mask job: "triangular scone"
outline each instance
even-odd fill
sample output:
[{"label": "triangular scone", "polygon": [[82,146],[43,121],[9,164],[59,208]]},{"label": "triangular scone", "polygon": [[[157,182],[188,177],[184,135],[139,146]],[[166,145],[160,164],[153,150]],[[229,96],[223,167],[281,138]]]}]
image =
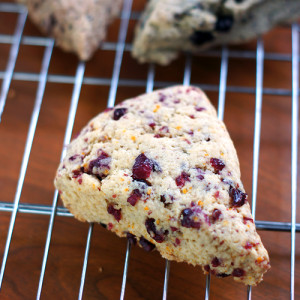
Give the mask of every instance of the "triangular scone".
[{"label": "triangular scone", "polygon": [[132,241],[136,241],[148,251],[156,247],[164,258],[202,266],[205,271],[223,277],[233,274],[235,280],[254,285],[261,281],[263,274],[270,268],[268,255],[255,228],[247,198],[240,177],[239,163],[235,149],[224,124],[217,119],[216,112],[203,92],[195,87],[176,86],[150,93],[122,102],[113,109],[108,109],[90,121],[75,140],[69,145],[66,156],[58,169],[55,184],[65,205],[79,220],[106,224],[108,229],[120,236],[127,236]]},{"label": "triangular scone", "polygon": [[150,0],[147,5],[145,10],[137,27],[133,47],[132,55],[141,62],[155,62],[164,65],[175,59],[179,51],[190,51],[195,52],[206,49],[213,46],[225,44],[236,44],[244,42],[253,38],[269,30],[276,25],[288,20],[297,20],[300,15],[300,0],[251,0],[245,1],[229,0],[225,1],[221,0]]},{"label": "triangular scone", "polygon": [[81,60],[86,60],[90,58],[94,52],[99,46],[101,41],[103,41],[106,35],[106,30],[109,23],[117,16],[120,11],[122,0],[99,0],[97,1],[91,0],[16,0],[21,3],[27,5],[29,14],[33,22],[39,27],[42,32],[55,38],[57,45],[66,51],[76,53]]}]

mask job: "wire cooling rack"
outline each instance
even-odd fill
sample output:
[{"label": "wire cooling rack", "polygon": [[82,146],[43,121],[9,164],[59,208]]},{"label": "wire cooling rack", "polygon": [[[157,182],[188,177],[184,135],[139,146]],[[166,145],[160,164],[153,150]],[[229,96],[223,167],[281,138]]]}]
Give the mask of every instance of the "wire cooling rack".
[{"label": "wire cooling rack", "polygon": [[[23,31],[27,18],[27,11],[23,6],[10,3],[0,3],[0,13],[12,13],[17,15],[17,24],[13,35],[0,34],[0,44],[10,45],[9,56],[5,70],[0,70],[0,78],[2,82],[0,97],[0,119],[5,111],[5,106],[12,81],[26,81],[37,82],[38,86],[26,142],[15,195],[13,203],[0,201],[0,212],[11,212],[10,222],[2,262],[0,274],[0,288],[5,278],[5,269],[8,257],[17,214],[21,213],[45,215],[50,216],[47,237],[45,245],[36,298],[39,299],[41,296],[55,217],[60,216],[69,217],[73,216],[64,207],[58,206],[58,191],[54,192],[52,205],[43,205],[19,203],[37,125],[45,88],[47,82],[62,83],[73,85],[73,90],[64,139],[64,145],[70,142],[74,122],[81,89],[83,85],[98,85],[109,86],[108,107],[113,107],[115,102],[117,90],[119,86],[145,87],[147,92],[152,91],[154,86],[161,87],[180,83],[178,82],[154,81],[155,75],[155,65],[149,65],[148,72],[146,80],[126,79],[120,77],[123,53],[131,50],[131,45],[126,43],[129,20],[138,18],[138,13],[131,11],[132,5],[132,0],[125,0],[120,19],[120,24],[117,43],[103,43],[100,49],[115,51],[115,56],[112,77],[108,78],[84,76],[86,66],[84,62],[78,62],[75,76],[59,75],[48,74],[49,67],[54,46],[54,39],[31,36],[24,36]],[[296,232],[300,232],[300,224],[296,222],[297,182],[298,129],[299,71],[299,25],[294,23],[291,27],[292,45],[292,54],[265,53],[262,39],[258,38],[256,51],[244,51],[230,50],[225,47],[220,50],[207,51],[201,54],[206,57],[221,57],[220,80],[219,85],[207,84],[197,84],[206,91],[219,91],[218,104],[218,116],[222,121],[224,114],[226,92],[231,92],[255,94],[255,109],[253,155],[252,196],[252,213],[255,220],[258,179],[258,172],[260,148],[260,139],[263,95],[276,95],[291,97],[292,105],[291,128],[291,222],[277,222],[254,220],[258,230],[284,231],[291,233],[291,246],[290,261],[291,265],[290,280],[290,299],[294,299],[295,259],[295,246]],[[227,86],[228,60],[230,58],[256,59],[256,87]],[[292,62],[292,89],[270,88],[263,88],[264,64],[266,60]],[[14,72],[21,44],[35,46],[44,47],[44,54],[40,73]],[[90,224],[87,237],[78,298],[82,300],[91,241],[93,231],[93,224]],[[127,243],[120,299],[124,300],[131,246]],[[191,55],[186,54],[183,80],[183,84],[188,85],[191,77],[192,59]],[[168,285],[170,270],[170,262],[166,260],[163,291],[163,299],[167,299]],[[205,299],[209,299],[210,291],[210,275],[206,276],[206,284]],[[247,288],[247,299],[251,299],[251,287]],[[61,159],[65,153],[65,149],[62,149]]]}]

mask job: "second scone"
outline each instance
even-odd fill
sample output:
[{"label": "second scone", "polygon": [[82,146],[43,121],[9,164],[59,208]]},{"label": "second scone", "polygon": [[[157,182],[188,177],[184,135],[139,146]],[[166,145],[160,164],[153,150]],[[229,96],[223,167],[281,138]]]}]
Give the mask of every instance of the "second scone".
[{"label": "second scone", "polygon": [[155,62],[164,65],[168,64],[177,57],[179,51],[186,51],[197,52],[208,48],[214,46],[225,44],[235,44],[242,43],[270,30],[273,27],[281,22],[295,20],[300,17],[300,0],[213,0],[153,0],[149,1],[137,27],[132,52],[134,57],[141,62]]},{"label": "second scone", "polygon": [[81,60],[89,60],[93,54],[105,38],[108,24],[117,16],[121,8],[122,0],[96,0],[98,1],[90,0],[16,0],[27,6],[29,15],[32,20],[39,28],[42,32],[55,38],[57,45],[67,52],[72,52],[78,55]]}]

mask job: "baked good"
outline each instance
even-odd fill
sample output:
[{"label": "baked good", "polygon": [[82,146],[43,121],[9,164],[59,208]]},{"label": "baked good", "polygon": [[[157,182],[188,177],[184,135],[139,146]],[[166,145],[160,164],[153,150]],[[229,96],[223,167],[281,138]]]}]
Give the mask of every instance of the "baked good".
[{"label": "baked good", "polygon": [[116,0],[114,1],[106,0],[32,0],[16,0],[27,6],[29,15],[33,22],[39,27],[42,32],[55,38],[57,45],[66,51],[76,53],[81,60],[88,60],[99,46],[101,41],[103,41],[106,35],[106,29],[109,23],[119,14],[121,6],[122,0]]},{"label": "baked good", "polygon": [[177,57],[179,51],[188,51],[195,52],[206,49],[213,46],[225,44],[237,44],[251,39],[269,30],[280,22],[294,20],[300,17],[300,0],[213,0],[151,0],[147,5],[136,30],[132,53],[140,62],[154,62],[165,65]]},{"label": "baked good", "polygon": [[127,236],[133,243],[138,242],[145,250],[152,250],[156,247],[164,258],[202,266],[205,271],[222,277],[232,275],[235,280],[252,285],[257,284],[269,267],[269,256],[256,231],[246,194],[240,179],[239,164],[235,149],[223,122],[217,119],[216,112],[203,92],[196,87],[177,86],[150,93],[122,102],[113,109],[108,109],[94,118],[68,146],[67,153],[58,169],[55,182],[64,204],[79,221],[100,222],[121,237]]}]

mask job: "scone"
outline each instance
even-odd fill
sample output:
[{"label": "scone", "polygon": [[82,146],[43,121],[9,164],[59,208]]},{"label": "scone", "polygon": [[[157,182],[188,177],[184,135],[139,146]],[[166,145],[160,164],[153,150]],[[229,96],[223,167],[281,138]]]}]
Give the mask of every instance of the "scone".
[{"label": "scone", "polygon": [[177,57],[179,50],[195,52],[214,46],[224,44],[237,44],[251,39],[267,31],[280,22],[294,20],[300,17],[300,0],[214,0],[151,0],[147,5],[136,30],[132,54],[136,58],[141,62],[154,62],[165,65]]},{"label": "scone", "polygon": [[57,172],[55,183],[65,206],[81,221],[98,222],[107,225],[108,229],[123,237],[127,236],[132,242],[138,242],[140,246],[147,250],[157,249],[164,258],[202,266],[204,270],[220,277],[232,275],[235,280],[254,285],[261,281],[263,275],[270,267],[268,254],[256,231],[247,197],[240,179],[239,163],[235,149],[224,124],[217,119],[216,112],[203,92],[195,87],[176,86],[150,93],[122,102],[113,109],[108,109],[94,118],[68,146],[67,153]]},{"label": "scone", "polygon": [[21,3],[27,5],[29,14],[33,22],[39,27],[42,32],[55,38],[57,45],[66,51],[76,53],[81,60],[86,60],[90,58],[94,52],[99,46],[101,41],[103,41],[106,35],[106,30],[109,23],[119,14],[121,6],[122,0],[117,0],[113,1],[109,0],[25,0],[16,0]]}]

